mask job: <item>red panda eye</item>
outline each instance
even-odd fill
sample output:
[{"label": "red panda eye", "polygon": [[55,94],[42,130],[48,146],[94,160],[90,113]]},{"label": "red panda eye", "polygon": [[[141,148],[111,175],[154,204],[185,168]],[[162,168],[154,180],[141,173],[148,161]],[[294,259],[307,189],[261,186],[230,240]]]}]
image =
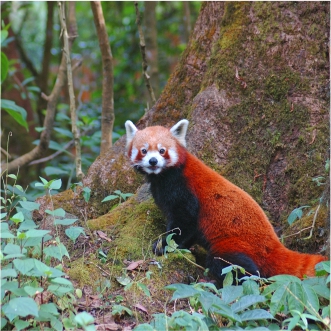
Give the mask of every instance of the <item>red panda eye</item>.
[{"label": "red panda eye", "polygon": [[165,152],[165,149],[161,148],[159,151],[159,152],[162,156]]},{"label": "red panda eye", "polygon": [[141,149],[142,154],[147,154],[147,150],[143,148],[142,151]]}]

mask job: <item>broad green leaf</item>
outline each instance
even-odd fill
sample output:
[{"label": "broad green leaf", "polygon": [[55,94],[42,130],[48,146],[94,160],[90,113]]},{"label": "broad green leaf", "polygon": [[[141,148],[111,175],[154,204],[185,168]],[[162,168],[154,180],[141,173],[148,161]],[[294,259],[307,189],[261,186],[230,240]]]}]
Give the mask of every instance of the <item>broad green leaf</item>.
[{"label": "broad green leaf", "polygon": [[67,229],[66,228],[65,232],[68,237],[75,242],[76,240],[79,236],[81,234],[85,235],[84,228],[80,227],[71,227]]},{"label": "broad green leaf", "polygon": [[26,249],[22,249],[21,251],[21,247],[18,245],[10,243],[9,243],[4,247],[3,252],[5,254],[11,254],[26,253]]},{"label": "broad green leaf", "polygon": [[56,175],[63,175],[68,174],[68,171],[63,170],[57,167],[56,167],[49,166],[44,169],[44,170],[47,176]]},{"label": "broad green leaf", "polygon": [[251,279],[248,279],[242,284],[243,288],[243,293],[244,295],[253,294],[257,295],[260,294],[259,286],[257,282]]},{"label": "broad green leaf", "polygon": [[269,281],[274,281],[278,283],[285,283],[292,282],[301,283],[301,281],[298,277],[290,275],[275,275],[277,276],[273,276],[267,279],[271,280]]},{"label": "broad green leaf", "polygon": [[20,203],[22,207],[30,211],[37,210],[39,210],[40,204],[38,203],[33,202],[29,201],[22,201],[18,202]]},{"label": "broad green leaf", "polygon": [[62,184],[62,180],[60,179],[56,179],[58,180],[54,180],[50,181],[50,184],[49,189],[57,190],[61,188]]},{"label": "broad green leaf", "polygon": [[100,202],[104,202],[112,200],[117,199],[120,197],[116,195],[110,195],[106,197]]},{"label": "broad green leaf", "polygon": [[288,301],[289,309],[290,311],[295,310],[301,313],[302,313],[304,309],[304,305],[303,303],[305,299],[303,294],[302,285],[299,283],[290,283],[288,289],[289,290]]},{"label": "broad green leaf", "polygon": [[18,229],[20,232],[28,230],[34,229],[38,227],[34,222],[35,221],[30,220],[26,220],[24,221],[20,224],[20,225]]},{"label": "broad green leaf", "polygon": [[85,201],[88,202],[90,198],[91,190],[89,187],[84,187],[82,191],[83,191],[83,196]]},{"label": "broad green leaf", "polygon": [[47,257],[52,257],[57,259],[60,261],[62,261],[62,257],[66,255],[69,259],[70,258],[69,254],[65,246],[61,243],[56,246],[52,245],[53,246],[49,246],[44,249],[44,252]]},{"label": "broad green leaf", "polygon": [[82,313],[77,314],[74,319],[80,326],[85,326],[94,323],[94,319],[93,316],[86,312],[82,312]]},{"label": "broad green leaf", "polygon": [[64,136],[71,138],[73,137],[73,135],[71,131],[67,129],[56,127],[55,126],[54,130]]},{"label": "broad green leaf", "polygon": [[50,232],[49,230],[45,230],[31,229],[26,232],[26,238],[31,238],[42,237],[49,233]]},{"label": "broad green leaf", "polygon": [[40,311],[47,312],[55,316],[58,316],[60,314],[55,304],[53,303],[47,303],[49,304],[44,304],[40,305]]},{"label": "broad green leaf", "polygon": [[13,174],[9,174],[6,176],[15,180],[17,180],[17,176]]},{"label": "broad green leaf", "polygon": [[30,297],[32,297],[37,294],[42,292],[45,290],[41,287],[34,287],[30,286],[26,286],[25,285],[24,290]]},{"label": "broad green leaf", "polygon": [[296,219],[300,219],[301,218],[303,213],[302,210],[303,208],[307,208],[311,206],[301,206],[301,207],[294,209],[290,214],[288,218],[288,223],[291,225]]},{"label": "broad green leaf", "polygon": [[15,102],[10,100],[1,99],[1,108],[2,108],[19,124],[24,127],[28,132],[28,125],[26,121],[27,113],[25,109],[15,104]]},{"label": "broad green leaf", "polygon": [[137,286],[143,291],[145,295],[149,297],[151,296],[150,293],[150,292],[146,285],[142,283],[138,282],[137,281]]},{"label": "broad green leaf", "polygon": [[13,260],[14,267],[22,274],[25,275],[31,270],[35,267],[34,259],[30,258],[26,259],[17,259]]},{"label": "broad green leaf", "polygon": [[13,233],[7,232],[2,232],[1,230],[0,234],[0,238],[4,239],[15,238],[17,237],[12,234]]},{"label": "broad green leaf", "polygon": [[228,304],[235,301],[237,299],[242,296],[243,292],[243,287],[241,286],[228,286],[224,288],[220,289],[222,301],[227,304]]},{"label": "broad green leaf", "polygon": [[51,283],[56,284],[72,287],[73,287],[73,285],[71,281],[67,279],[60,277],[58,277],[53,279],[52,278]]},{"label": "broad green leaf", "polygon": [[13,278],[17,277],[17,273],[15,269],[2,269],[1,272],[1,278],[2,278],[15,277]]},{"label": "broad green leaf", "polygon": [[177,299],[181,299],[190,297],[200,293],[201,292],[197,290],[192,286],[184,284],[172,284],[167,286],[166,285],[165,289],[172,290],[174,290],[173,297],[172,295],[171,301],[173,301]]},{"label": "broad green leaf", "polygon": [[19,212],[17,213],[10,218],[10,220],[11,220],[16,224],[20,223],[24,221],[24,216],[22,212]]},{"label": "broad green leaf", "polygon": [[49,285],[47,289],[49,291],[56,295],[56,296],[61,297],[67,293],[69,292],[73,292],[74,288],[73,287],[69,287],[57,285]]},{"label": "broad green leaf", "polygon": [[201,303],[202,307],[203,310],[205,314],[208,314],[209,311],[212,307],[214,305],[221,307],[226,304],[216,295],[212,293],[205,291],[201,291],[199,297],[199,302]]},{"label": "broad green leaf", "polygon": [[236,313],[243,311],[252,305],[263,302],[267,299],[264,296],[260,295],[247,295],[242,297],[238,300],[238,301],[232,304],[231,309]]},{"label": "broad green leaf", "polygon": [[58,318],[52,317],[51,320],[51,324],[52,330],[57,331],[61,331],[63,330],[63,326],[62,322]]},{"label": "broad green leaf", "polygon": [[277,313],[281,312],[281,308],[286,302],[286,300],[288,293],[287,289],[290,283],[290,281],[289,281],[281,284],[275,291],[271,299],[270,307],[270,311],[273,316]]},{"label": "broad green leaf", "polygon": [[116,277],[116,279],[121,285],[126,286],[132,282],[131,278],[126,276],[118,276],[120,277]]},{"label": "broad green leaf", "polygon": [[57,225],[62,225],[66,226],[74,224],[78,219],[56,219],[55,221],[54,219],[54,224]]},{"label": "broad green leaf", "polygon": [[1,317],[1,331],[2,329],[5,330],[4,327],[6,326],[7,322],[7,320],[5,318]]},{"label": "broad green leaf", "polygon": [[5,53],[1,52],[1,83],[4,82],[7,76],[9,66],[9,62],[7,56],[6,57]]},{"label": "broad green leaf", "polygon": [[64,209],[60,208],[59,208],[55,210],[45,210],[46,213],[51,215],[55,217],[56,216],[60,217],[64,217],[65,216],[65,212]]},{"label": "broad green leaf", "polygon": [[18,331],[22,330],[26,330],[27,328],[30,324],[29,322],[21,320],[17,320],[14,324],[15,326],[15,330]]},{"label": "broad green leaf", "polygon": [[246,321],[253,320],[253,321],[258,320],[275,319],[274,318],[268,311],[261,309],[255,309],[253,310],[248,310],[244,312],[240,315],[242,321]]},{"label": "broad green leaf", "polygon": [[3,312],[8,318],[11,322],[17,316],[25,317],[29,315],[38,316],[38,307],[34,300],[32,298],[26,297],[22,297],[18,298],[15,298],[11,299],[8,303],[3,306],[2,309]]}]

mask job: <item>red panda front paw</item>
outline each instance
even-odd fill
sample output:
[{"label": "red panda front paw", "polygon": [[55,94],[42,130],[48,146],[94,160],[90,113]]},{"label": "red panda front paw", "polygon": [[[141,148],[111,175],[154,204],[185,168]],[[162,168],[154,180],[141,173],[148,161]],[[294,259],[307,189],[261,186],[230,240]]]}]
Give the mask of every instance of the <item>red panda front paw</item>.
[{"label": "red panda front paw", "polygon": [[164,248],[166,243],[162,240],[159,239],[155,241],[152,246],[153,253],[158,256],[160,256],[164,254]]}]

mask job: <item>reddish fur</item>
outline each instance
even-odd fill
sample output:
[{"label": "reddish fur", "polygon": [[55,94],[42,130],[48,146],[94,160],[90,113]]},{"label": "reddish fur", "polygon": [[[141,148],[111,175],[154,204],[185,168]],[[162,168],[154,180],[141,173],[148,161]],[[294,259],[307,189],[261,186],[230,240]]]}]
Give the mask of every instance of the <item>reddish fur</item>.
[{"label": "reddish fur", "polygon": [[262,274],[269,276],[280,274],[290,274],[299,277],[315,275],[315,264],[327,259],[320,255],[312,255],[295,252],[288,249],[281,244],[271,224],[258,204],[245,192],[205,165],[201,161],[181,147],[180,153],[186,154],[186,163],[184,169],[184,174],[192,191],[197,195],[200,205],[200,214],[199,225],[207,240],[211,245],[211,252],[216,256],[226,253],[243,252],[253,259]]},{"label": "reddish fur", "polygon": [[[289,250],[281,244],[271,224],[260,206],[244,191],[224,178],[201,162],[201,161],[191,154],[182,146],[178,142],[166,128],[159,126],[147,128],[139,132],[128,146],[128,153],[130,157],[133,143],[139,149],[147,142],[152,150],[157,150],[157,145],[160,141],[164,147],[176,149],[179,157],[176,167],[184,163],[183,174],[191,191],[198,198],[200,209],[198,221],[200,230],[210,245],[210,251],[215,256],[227,255],[235,253],[244,253],[253,260],[264,277],[268,277],[279,274],[289,274],[299,277],[315,275],[315,264],[327,259],[320,255],[305,254]],[[141,157],[139,151],[137,158]]]}]

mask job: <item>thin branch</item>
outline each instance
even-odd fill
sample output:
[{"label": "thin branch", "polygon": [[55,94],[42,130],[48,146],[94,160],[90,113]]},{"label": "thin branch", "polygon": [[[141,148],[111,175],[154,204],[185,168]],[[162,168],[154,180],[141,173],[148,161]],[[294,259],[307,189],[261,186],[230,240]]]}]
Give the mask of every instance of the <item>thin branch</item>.
[{"label": "thin branch", "polygon": [[91,6],[93,13],[94,21],[96,28],[102,59],[103,74],[102,93],[102,103],[101,126],[101,142],[100,155],[105,153],[112,147],[112,138],[113,126],[115,118],[114,109],[113,86],[113,60],[103,13],[101,3],[100,1],[91,1]]},{"label": "thin branch", "polygon": [[150,83],[150,78],[147,72],[147,68],[148,66],[146,58],[146,53],[145,51],[146,47],[145,43],[144,36],[141,25],[140,14],[138,6],[138,2],[135,1],[136,17],[136,23],[138,28],[140,41],[140,49],[142,56],[142,64],[143,74],[146,86],[150,95],[151,99],[154,105],[156,102],[156,100],[153,89]]},{"label": "thin branch", "polygon": [[[41,134],[40,139],[39,145],[34,148],[29,152],[23,155],[8,163],[2,165],[1,174],[5,172],[9,173],[16,172],[19,168],[24,166],[28,164],[32,161],[44,156],[48,150],[50,140],[51,132],[53,128],[56,111],[56,106],[62,89],[65,85],[66,79],[66,57],[64,53],[62,55],[60,66],[59,66],[57,78],[55,84],[51,93],[47,98],[47,102],[46,115],[44,120],[43,127],[45,128]],[[69,43],[69,47],[71,48],[74,39],[72,38]],[[74,25],[74,22],[70,25]]]},{"label": "thin branch", "polygon": [[[79,181],[84,177],[81,166],[82,162],[81,157],[80,134],[79,129],[77,126],[77,116],[76,111],[75,98],[73,84],[72,71],[70,55],[69,38],[66,22],[65,13],[65,2],[58,1],[59,9],[60,21],[61,25],[64,44],[63,54],[65,54],[68,79],[67,78],[70,103],[70,108],[72,127],[72,131],[74,139],[76,152],[75,162],[76,164],[76,175]],[[71,6],[71,16],[73,9]]]},{"label": "thin branch", "polygon": [[62,149],[57,151],[54,153],[46,157],[36,160],[33,161],[28,164],[29,166],[31,165],[43,163],[49,161],[53,159],[64,152],[69,148],[74,145],[74,140],[72,140],[70,141],[64,145]]}]

